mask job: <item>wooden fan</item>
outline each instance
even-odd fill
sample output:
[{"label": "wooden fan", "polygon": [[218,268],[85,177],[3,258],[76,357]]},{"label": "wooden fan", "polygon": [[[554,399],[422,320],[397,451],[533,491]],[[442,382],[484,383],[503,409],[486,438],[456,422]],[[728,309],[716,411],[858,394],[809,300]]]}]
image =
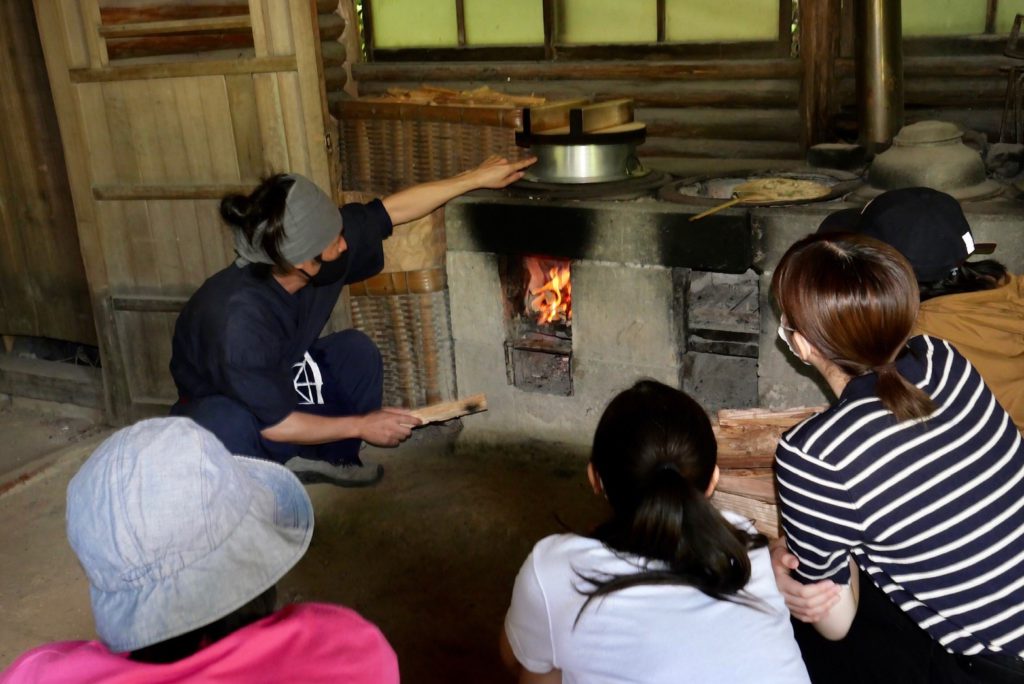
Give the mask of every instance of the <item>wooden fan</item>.
[{"label": "wooden fan", "polygon": [[830,187],[815,181],[777,177],[770,177],[751,180],[737,185],[730,200],[693,216],[688,220],[695,221],[741,203],[766,203],[817,199],[829,195]]}]

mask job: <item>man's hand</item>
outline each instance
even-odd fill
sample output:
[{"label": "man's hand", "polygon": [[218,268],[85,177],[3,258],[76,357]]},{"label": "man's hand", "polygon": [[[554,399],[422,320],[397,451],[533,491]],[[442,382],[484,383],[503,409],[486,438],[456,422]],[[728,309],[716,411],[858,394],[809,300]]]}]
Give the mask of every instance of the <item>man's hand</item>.
[{"label": "man's hand", "polygon": [[412,428],[421,424],[421,420],[404,410],[395,408],[384,408],[359,417],[359,437],[365,441],[375,446],[390,447],[396,446],[410,436]]},{"label": "man's hand", "polygon": [[522,178],[524,174],[524,169],[537,161],[537,157],[531,157],[521,160],[511,161],[496,155],[487,158],[480,166],[467,172],[473,179],[475,187],[497,189],[502,188]]},{"label": "man's hand", "polygon": [[812,584],[804,584],[791,577],[791,571],[797,568],[799,563],[798,559],[788,551],[785,536],[781,536],[770,544],[770,550],[772,566],[777,586],[787,606],[794,617],[803,622],[814,623],[824,618],[839,601],[841,588],[829,579]]}]

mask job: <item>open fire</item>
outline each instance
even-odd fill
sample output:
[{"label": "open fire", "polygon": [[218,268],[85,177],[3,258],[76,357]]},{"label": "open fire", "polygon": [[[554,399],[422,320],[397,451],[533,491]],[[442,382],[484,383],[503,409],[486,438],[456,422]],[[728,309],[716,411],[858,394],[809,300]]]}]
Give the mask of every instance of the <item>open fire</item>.
[{"label": "open fire", "polygon": [[526,257],[524,261],[528,275],[525,299],[527,313],[536,315],[537,324],[558,324],[570,327],[572,318],[570,265],[568,261],[538,257]]}]

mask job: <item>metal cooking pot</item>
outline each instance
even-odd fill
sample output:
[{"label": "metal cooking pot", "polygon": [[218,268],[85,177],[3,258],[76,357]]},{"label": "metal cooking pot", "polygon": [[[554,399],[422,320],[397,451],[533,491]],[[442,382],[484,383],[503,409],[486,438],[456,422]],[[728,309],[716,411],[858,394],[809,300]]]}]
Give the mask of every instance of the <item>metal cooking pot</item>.
[{"label": "metal cooking pot", "polygon": [[530,152],[539,160],[528,169],[523,179],[536,182],[567,183],[591,183],[615,181],[644,176],[648,173],[636,156],[637,143],[624,142],[609,144],[535,144],[530,145]]}]

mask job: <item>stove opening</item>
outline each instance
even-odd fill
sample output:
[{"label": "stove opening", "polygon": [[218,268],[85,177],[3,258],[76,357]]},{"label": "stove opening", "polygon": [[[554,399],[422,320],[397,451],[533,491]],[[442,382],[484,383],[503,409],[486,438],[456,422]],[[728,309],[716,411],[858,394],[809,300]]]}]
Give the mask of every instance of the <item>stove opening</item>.
[{"label": "stove opening", "polygon": [[567,396],[572,396],[572,292],[570,260],[544,256],[506,256],[502,270],[506,300],[507,339],[505,345],[506,370],[509,383],[525,391]]}]

